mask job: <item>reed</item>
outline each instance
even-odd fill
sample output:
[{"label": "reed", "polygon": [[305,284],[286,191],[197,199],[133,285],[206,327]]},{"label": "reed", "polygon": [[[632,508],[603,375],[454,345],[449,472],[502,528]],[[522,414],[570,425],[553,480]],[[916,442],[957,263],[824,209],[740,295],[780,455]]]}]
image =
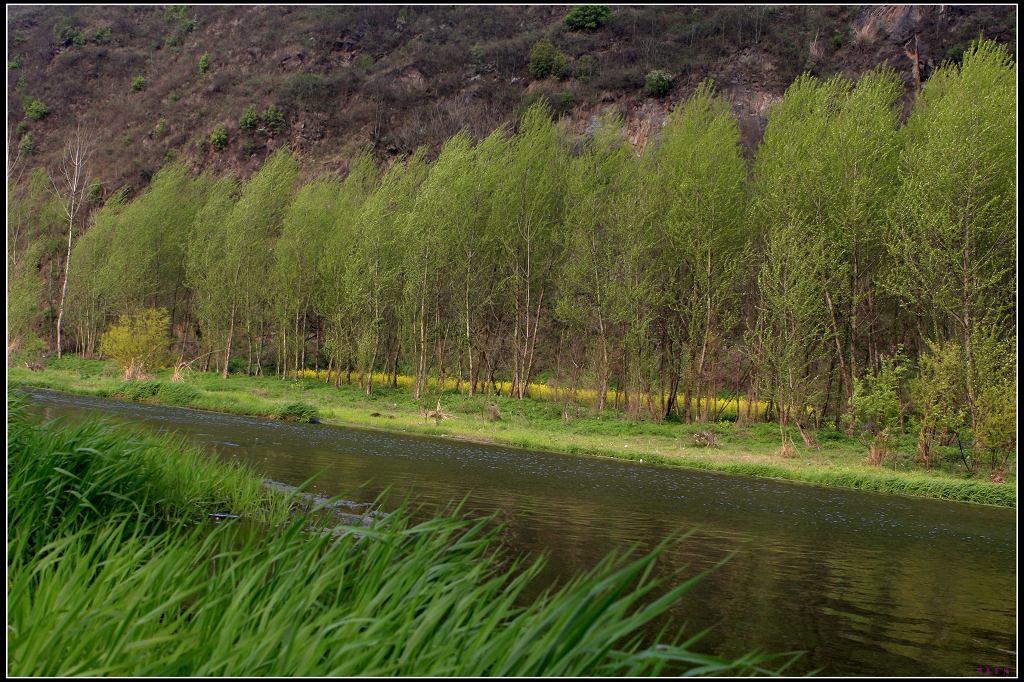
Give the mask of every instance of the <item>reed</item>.
[{"label": "reed", "polygon": [[[695,652],[698,637],[653,643],[639,633],[704,576],[699,573],[670,587],[653,572],[664,545],[646,556],[611,555],[591,570],[530,600],[524,593],[543,566],[543,560],[509,560],[499,547],[492,519],[438,518],[414,524],[402,509],[366,528],[328,527],[301,512],[287,517],[288,498],[262,488],[250,471],[212,461],[170,439],[138,436],[97,422],[76,426],[29,423],[16,403],[9,424],[8,610],[8,672],[16,676],[338,675],[553,676],[658,674],[669,670],[697,674],[774,672],[795,658],[752,654],[732,661]],[[206,512],[213,509],[264,521],[256,525],[204,521]]]}]

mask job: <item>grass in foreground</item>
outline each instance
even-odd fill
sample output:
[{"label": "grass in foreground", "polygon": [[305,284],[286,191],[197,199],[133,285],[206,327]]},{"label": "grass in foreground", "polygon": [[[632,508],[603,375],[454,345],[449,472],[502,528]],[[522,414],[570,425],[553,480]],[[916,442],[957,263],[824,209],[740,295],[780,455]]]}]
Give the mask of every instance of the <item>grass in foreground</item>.
[{"label": "grass in foreground", "polygon": [[[12,367],[8,380],[15,384],[100,396],[275,418],[306,420],[315,417],[326,423],[459,438],[571,454],[608,457],[870,491],[1012,507],[1016,506],[1016,481],[1012,474],[1003,485],[976,478],[961,469],[958,453],[951,451],[930,470],[918,464],[913,436],[896,440],[893,457],[883,468],[866,463],[867,446],[827,428],[818,433],[820,450],[799,447],[796,459],[779,456],[777,425],[758,423],[738,427],[735,423],[700,424],[658,423],[630,420],[611,412],[599,417],[584,411],[566,421],[561,404],[543,400],[499,398],[452,393],[434,394],[416,402],[405,388],[379,387],[371,397],[355,386],[334,387],[318,379],[282,380],[272,377],[218,376],[194,371],[181,383],[171,382],[169,372],[160,372],[152,382],[123,382],[110,363],[69,357],[52,363],[43,373]],[[439,422],[422,417],[421,407],[432,409],[439,398],[451,419]],[[694,438],[700,431],[712,431],[720,447],[703,447]],[[502,418],[492,421],[490,403],[495,403]]]},{"label": "grass in foreground", "polygon": [[[466,675],[644,675],[681,671],[693,674],[763,673],[787,658],[752,655],[731,662],[692,651],[697,638],[649,647],[639,633],[700,579],[698,575],[669,590],[651,575],[659,552],[638,558],[609,557],[597,568],[527,604],[521,595],[542,564],[502,564],[488,520],[441,518],[414,525],[399,511],[368,529],[327,528],[301,513],[288,518],[289,499],[263,489],[250,471],[211,460],[171,439],[139,436],[96,423],[74,426],[29,423],[16,404],[8,423],[8,673],[16,676],[113,675]],[[212,523],[205,518],[209,511],[236,513],[259,523]]]}]

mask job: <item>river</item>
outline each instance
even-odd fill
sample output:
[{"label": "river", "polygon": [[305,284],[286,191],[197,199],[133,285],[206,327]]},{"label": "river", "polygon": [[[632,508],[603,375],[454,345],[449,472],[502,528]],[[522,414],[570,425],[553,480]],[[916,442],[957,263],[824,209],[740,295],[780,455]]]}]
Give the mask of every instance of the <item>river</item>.
[{"label": "river", "polygon": [[385,508],[407,497],[431,510],[442,511],[465,497],[467,512],[497,513],[506,526],[502,539],[515,550],[549,557],[546,579],[565,578],[591,566],[613,548],[651,548],[670,534],[694,530],[691,536],[667,548],[662,569],[667,573],[686,565],[686,576],[730,558],[675,605],[671,617],[688,632],[713,628],[696,649],[729,657],[752,651],[806,651],[792,672],[871,676],[976,675],[987,666],[1016,672],[1016,510],[894,496],[603,459],[536,452],[459,441],[322,425],[306,425],[31,390],[31,404],[43,417],[83,418],[100,414],[154,430],[179,432],[228,460],[244,461],[268,478],[296,486],[316,475],[311,491],[370,502],[387,490]]}]

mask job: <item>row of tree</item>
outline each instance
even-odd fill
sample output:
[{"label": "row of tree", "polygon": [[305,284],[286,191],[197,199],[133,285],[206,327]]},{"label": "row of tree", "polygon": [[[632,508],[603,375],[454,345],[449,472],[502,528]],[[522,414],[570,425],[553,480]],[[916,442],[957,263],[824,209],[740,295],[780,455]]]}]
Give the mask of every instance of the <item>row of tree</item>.
[{"label": "row of tree", "polygon": [[[328,368],[334,381],[359,381],[370,394],[376,373],[413,375],[418,398],[431,378],[455,377],[468,394],[495,390],[499,378],[521,399],[538,377],[566,387],[596,389],[598,411],[610,400],[634,416],[715,420],[715,402],[694,399],[727,393],[771,401],[770,418],[807,430],[849,415],[856,391],[865,392],[900,347],[915,377],[936,376],[913,408],[940,440],[960,421],[981,434],[987,413],[1013,406],[1015,354],[1015,154],[1016,65],[1006,51],[993,43],[978,43],[961,62],[935,71],[902,123],[903,84],[892,70],[878,70],[858,79],[800,77],[770,113],[767,130],[752,162],[745,159],[732,107],[706,83],[673,111],[659,137],[639,153],[625,141],[620,120],[605,117],[590,138],[573,138],[542,104],[529,109],[515,131],[503,128],[477,143],[461,133],[448,141],[433,162],[422,151],[381,171],[367,155],[353,160],[345,176],[302,179],[299,161],[287,151],[277,152],[250,181],[190,175],[180,164],[164,168],[137,199],[109,198],[72,249],[65,279],[54,226],[67,227],[66,205],[39,173],[10,194],[8,291],[12,338],[51,333],[58,289],[68,287],[62,344],[93,356],[102,333],[119,314],[156,306],[168,309],[182,357],[201,357],[226,377],[229,369],[291,376],[304,367]],[[910,406],[899,388],[899,421]]]}]

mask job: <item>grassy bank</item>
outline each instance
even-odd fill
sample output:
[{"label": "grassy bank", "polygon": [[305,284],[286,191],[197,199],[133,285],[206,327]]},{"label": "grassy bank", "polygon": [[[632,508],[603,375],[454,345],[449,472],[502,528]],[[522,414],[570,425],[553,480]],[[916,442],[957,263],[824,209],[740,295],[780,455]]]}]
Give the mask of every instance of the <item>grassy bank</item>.
[{"label": "grassy bank", "polygon": [[[821,449],[798,447],[797,457],[780,457],[778,427],[771,424],[687,424],[632,421],[610,411],[599,417],[585,410],[567,420],[560,403],[542,400],[519,400],[435,392],[417,403],[405,388],[377,388],[371,397],[355,386],[333,387],[318,379],[282,380],[271,377],[219,376],[196,372],[179,383],[171,382],[169,372],[160,372],[152,382],[123,382],[109,363],[69,358],[38,372],[12,367],[9,383],[83,394],[176,405],[229,413],[281,418],[310,416],[310,408],[325,423],[453,437],[541,450],[609,457],[871,491],[1015,507],[1017,482],[1012,474],[1007,483],[997,484],[971,477],[960,465],[958,453],[951,449],[929,470],[917,463],[916,444],[911,434],[895,439],[895,452],[883,468],[866,463],[867,447],[857,440],[826,428],[817,434]],[[439,399],[449,418],[441,421],[423,417],[422,409],[433,409]],[[702,432],[712,432],[718,446],[701,445]]]},{"label": "grassy bank", "polygon": [[[668,669],[701,674],[720,672],[765,672],[766,664],[777,669],[783,659],[752,655],[732,662],[693,652],[694,641],[645,646],[637,633],[666,610],[699,576],[668,589],[650,577],[659,552],[631,559],[611,557],[579,579],[526,603],[518,597],[540,569],[540,563],[507,562],[497,549],[489,522],[441,518],[413,525],[401,511],[354,532],[288,510],[291,500],[265,489],[250,471],[215,461],[173,439],[143,436],[97,423],[74,426],[29,423],[17,406],[8,422],[8,673],[17,676],[203,676],[594,675],[653,675]],[[251,523],[210,521],[206,516],[213,511],[241,515]]]}]

